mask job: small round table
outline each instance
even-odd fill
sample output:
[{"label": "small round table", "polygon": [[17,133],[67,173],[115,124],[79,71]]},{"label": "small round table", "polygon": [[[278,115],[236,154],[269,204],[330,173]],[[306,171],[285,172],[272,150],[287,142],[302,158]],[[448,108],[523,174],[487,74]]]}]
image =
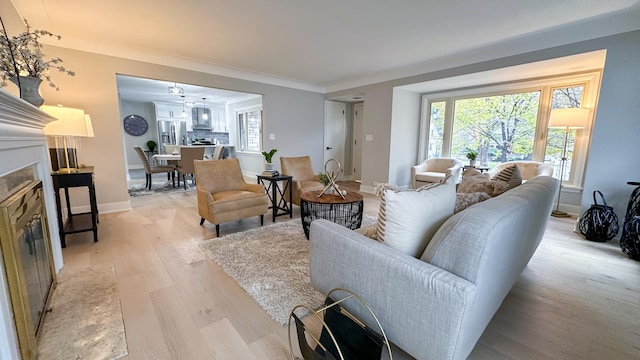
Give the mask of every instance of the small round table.
[{"label": "small round table", "polygon": [[301,220],[305,235],[309,240],[309,233],[310,225],[313,220],[322,218],[344,226],[353,230],[360,228],[362,223],[363,211],[363,195],[356,191],[347,191],[344,199],[337,195],[326,194],[321,197],[317,196],[323,191],[318,190],[314,191],[304,192],[300,195]]}]

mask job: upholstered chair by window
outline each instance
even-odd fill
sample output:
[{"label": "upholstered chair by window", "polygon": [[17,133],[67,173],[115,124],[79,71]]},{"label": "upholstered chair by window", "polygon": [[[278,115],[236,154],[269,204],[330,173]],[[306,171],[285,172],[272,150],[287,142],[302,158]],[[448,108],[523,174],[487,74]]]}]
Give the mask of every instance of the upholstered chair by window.
[{"label": "upholstered chair by window", "polygon": [[243,176],[238,159],[233,158],[220,160],[194,160],[195,176],[197,180],[196,187],[197,194],[198,212],[201,217],[200,226],[206,220],[216,226],[216,236],[219,236],[219,228],[220,224],[254,216],[260,216],[261,225],[263,224],[264,214],[268,212],[269,202],[263,186],[259,184],[250,184],[245,182]]},{"label": "upholstered chair by window", "polygon": [[[299,206],[300,204],[300,194],[306,191],[323,190],[324,188],[317,175],[314,173],[310,156],[303,156],[301,157],[280,157],[281,169],[281,173],[284,175],[292,176],[292,194],[293,198],[291,202]],[[287,192],[284,197],[289,201]]]},{"label": "upholstered chair by window", "polygon": [[433,158],[427,160],[420,164],[411,167],[411,184],[414,189],[429,183],[439,182],[447,176],[451,175],[456,183],[460,182],[463,164],[459,160],[452,158]]}]

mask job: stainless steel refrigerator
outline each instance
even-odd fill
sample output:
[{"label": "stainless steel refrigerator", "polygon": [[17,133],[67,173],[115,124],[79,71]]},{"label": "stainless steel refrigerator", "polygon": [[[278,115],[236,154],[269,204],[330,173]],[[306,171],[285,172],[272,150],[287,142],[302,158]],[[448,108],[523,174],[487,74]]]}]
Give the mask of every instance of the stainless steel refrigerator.
[{"label": "stainless steel refrigerator", "polygon": [[161,120],[157,121],[158,137],[159,151],[160,153],[164,153],[164,148],[162,145],[168,144],[169,145],[187,145],[187,129],[185,121],[173,121]]}]

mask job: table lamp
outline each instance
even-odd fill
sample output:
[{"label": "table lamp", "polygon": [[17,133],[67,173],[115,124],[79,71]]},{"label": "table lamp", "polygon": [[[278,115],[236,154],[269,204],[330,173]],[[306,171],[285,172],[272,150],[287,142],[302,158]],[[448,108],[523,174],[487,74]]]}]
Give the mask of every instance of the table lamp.
[{"label": "table lamp", "polygon": [[562,109],[552,109],[550,115],[548,128],[561,128],[565,129],[565,138],[563,152],[561,160],[561,168],[559,178],[560,182],[557,200],[556,209],[552,211],[551,215],[555,217],[570,217],[568,213],[559,210],[560,197],[562,189],[562,184],[567,156],[567,150],[569,134],[570,129],[577,129],[586,127],[587,122],[590,110],[585,108],[566,108]]},{"label": "table lamp", "polygon": [[44,129],[44,134],[53,138],[55,142],[55,148],[50,150],[52,166],[53,170],[62,173],[73,173],[78,171],[78,166],[77,155],[80,144],[79,137],[92,137],[94,136],[90,118],[83,110],[69,107],[44,105],[40,109],[59,120],[47,124]]}]

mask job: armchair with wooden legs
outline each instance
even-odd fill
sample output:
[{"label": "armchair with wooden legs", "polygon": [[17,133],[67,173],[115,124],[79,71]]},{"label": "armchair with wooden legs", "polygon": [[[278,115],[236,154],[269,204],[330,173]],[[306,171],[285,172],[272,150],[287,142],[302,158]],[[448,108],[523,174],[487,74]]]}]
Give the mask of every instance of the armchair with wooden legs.
[{"label": "armchair with wooden legs", "polygon": [[216,226],[216,236],[219,236],[219,228],[220,224],[254,216],[260,216],[260,222],[263,226],[264,214],[268,212],[269,202],[267,195],[263,186],[259,184],[250,184],[245,182],[243,177],[238,158],[218,160],[194,160],[194,166],[196,181],[198,212],[201,217],[200,226],[206,220]]},{"label": "armchair with wooden legs", "polygon": [[300,194],[306,191],[323,190],[324,186],[320,181],[317,175],[314,173],[310,156],[303,156],[301,157],[281,157],[280,159],[282,174],[292,176],[292,191],[293,200],[288,198],[288,192],[285,195],[286,200],[300,206]]}]

